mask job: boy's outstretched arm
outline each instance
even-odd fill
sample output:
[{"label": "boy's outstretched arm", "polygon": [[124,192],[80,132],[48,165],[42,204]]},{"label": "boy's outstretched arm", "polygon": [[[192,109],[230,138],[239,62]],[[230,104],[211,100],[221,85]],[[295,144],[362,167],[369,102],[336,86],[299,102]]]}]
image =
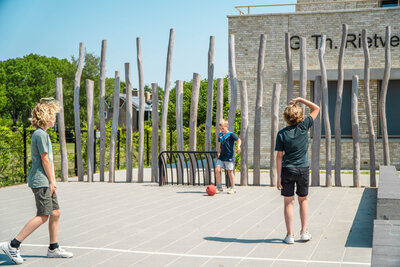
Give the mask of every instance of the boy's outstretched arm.
[{"label": "boy's outstretched arm", "polygon": [[238,138],[237,143],[237,153],[240,154],[241,150],[241,140],[242,139]]},{"label": "boy's outstretched arm", "polygon": [[281,180],[282,161],[283,157],[283,151],[277,151],[276,161],[277,171],[277,178],[278,176],[277,185],[277,189],[280,190],[282,189]]},{"label": "boy's outstretched arm", "polygon": [[320,107],[314,103],[303,98],[299,97],[290,101],[289,104],[294,104],[299,103],[299,102],[304,104],[311,109],[311,111],[310,116],[315,120],[319,113],[320,109]]}]

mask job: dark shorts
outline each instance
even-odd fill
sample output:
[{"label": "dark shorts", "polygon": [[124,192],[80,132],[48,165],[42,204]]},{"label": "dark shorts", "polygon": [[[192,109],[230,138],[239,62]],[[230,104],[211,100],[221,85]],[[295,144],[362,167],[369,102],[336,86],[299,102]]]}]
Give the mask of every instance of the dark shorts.
[{"label": "dark shorts", "polygon": [[281,178],[281,183],[282,187],[281,194],[282,195],[287,197],[294,196],[294,189],[296,183],[296,194],[301,197],[308,196],[309,180],[309,167],[282,167]]},{"label": "dark shorts", "polygon": [[36,216],[45,216],[52,215],[52,211],[55,210],[59,209],[58,199],[56,194],[52,196],[50,194],[50,188],[48,187],[43,187],[39,188],[32,188],[33,193],[34,193],[37,210],[37,212]]}]

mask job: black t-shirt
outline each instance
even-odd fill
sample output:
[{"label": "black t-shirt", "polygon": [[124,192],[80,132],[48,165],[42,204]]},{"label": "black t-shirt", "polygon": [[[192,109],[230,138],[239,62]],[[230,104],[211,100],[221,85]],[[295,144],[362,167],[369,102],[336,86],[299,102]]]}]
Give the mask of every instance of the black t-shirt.
[{"label": "black t-shirt", "polygon": [[288,126],[280,130],[277,135],[275,149],[277,151],[284,151],[284,154],[282,163],[282,167],[309,167],[308,150],[308,132],[309,128],[313,125],[313,120],[311,116],[309,116],[296,126]]},{"label": "black t-shirt", "polygon": [[239,140],[238,139],[238,136],[231,132],[229,132],[224,135],[220,131],[219,136],[219,140],[221,147],[220,155],[218,159],[222,161],[228,161],[233,162],[235,159],[235,151],[234,153],[235,145],[235,141]]}]

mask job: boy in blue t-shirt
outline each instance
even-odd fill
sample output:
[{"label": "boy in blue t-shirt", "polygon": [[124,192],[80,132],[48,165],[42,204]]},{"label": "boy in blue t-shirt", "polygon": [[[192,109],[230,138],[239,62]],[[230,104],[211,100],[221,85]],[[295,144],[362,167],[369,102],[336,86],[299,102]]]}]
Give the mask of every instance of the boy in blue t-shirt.
[{"label": "boy in blue t-shirt", "polygon": [[[300,237],[300,241],[310,241],[311,235],[307,230],[308,203],[307,199],[309,183],[309,170],[308,147],[308,131],[319,113],[319,107],[315,104],[305,99],[299,97],[290,101],[283,114],[285,120],[288,126],[280,130],[277,135],[275,149],[277,152],[276,161],[277,159],[277,173],[278,177],[277,188],[284,197],[284,214],[287,232],[284,242],[290,244],[294,244],[294,236],[292,227],[293,223],[294,189],[296,184],[296,192],[300,207],[301,228]],[[301,102],[311,109],[310,116],[304,119],[303,108],[296,104]]]},{"label": "boy in blue t-shirt", "polygon": [[228,194],[232,194],[236,193],[235,184],[235,177],[233,171],[235,167],[235,141],[238,141],[237,148],[237,153],[240,154],[241,150],[241,141],[239,137],[233,133],[228,131],[229,127],[228,121],[222,119],[219,124],[220,131],[219,138],[219,145],[217,155],[218,158],[215,170],[216,179],[217,187],[217,193],[223,192],[221,181],[221,167],[228,171],[231,186],[228,190]]}]

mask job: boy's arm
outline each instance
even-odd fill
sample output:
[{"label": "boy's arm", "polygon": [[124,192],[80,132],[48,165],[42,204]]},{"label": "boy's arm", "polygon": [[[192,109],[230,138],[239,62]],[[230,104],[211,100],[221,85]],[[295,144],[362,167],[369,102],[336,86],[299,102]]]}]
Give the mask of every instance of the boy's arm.
[{"label": "boy's arm", "polygon": [[282,189],[281,180],[282,161],[283,155],[283,151],[277,151],[276,161],[277,169],[277,175],[278,179],[277,184],[277,189],[280,190]]},{"label": "boy's arm", "polygon": [[319,106],[312,102],[300,97],[299,97],[290,101],[289,104],[294,104],[299,103],[299,102],[304,104],[311,109],[310,117],[311,116],[314,121],[318,115],[320,110]]},{"label": "boy's arm", "polygon": [[237,143],[237,153],[240,154],[241,150],[241,140],[242,139],[238,138]]},{"label": "boy's arm", "polygon": [[219,158],[221,150],[221,143],[219,143],[217,155],[217,158]]},{"label": "boy's arm", "polygon": [[49,181],[51,195],[52,197],[55,193],[56,189],[56,182],[54,172],[53,172],[51,163],[48,157],[48,153],[42,153],[41,156],[42,165],[47,177]]}]

